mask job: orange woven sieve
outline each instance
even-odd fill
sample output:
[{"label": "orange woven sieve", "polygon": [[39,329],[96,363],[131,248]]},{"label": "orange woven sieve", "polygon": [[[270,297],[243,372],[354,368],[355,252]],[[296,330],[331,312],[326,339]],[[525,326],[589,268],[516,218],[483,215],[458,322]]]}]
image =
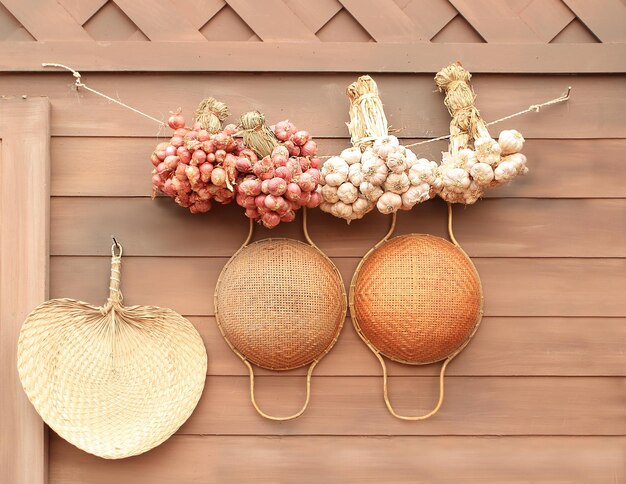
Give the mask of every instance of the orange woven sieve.
[{"label": "orange woven sieve", "polygon": [[[452,243],[438,237],[420,234],[403,235],[390,239],[395,229],[397,214],[392,214],[390,230],[365,256],[358,265],[350,286],[350,309],[352,321],[359,335],[379,361],[383,372],[383,397],[390,414],[400,419],[414,421],[428,419],[440,410],[444,397],[444,377],[447,366],[467,344],[476,331],[482,318],[483,299],[480,278],[472,262],[459,245],[452,230],[452,205],[448,202],[448,230]],[[407,416],[396,413],[389,398],[388,370],[383,356],[402,363],[416,365],[433,363],[444,359],[439,375],[439,398],[434,408],[423,415]]]},{"label": "orange woven sieve", "polygon": [[362,333],[373,346],[390,359],[409,364],[427,364],[445,359],[464,345],[476,329],[482,313],[482,300],[480,279],[471,261],[462,250],[444,239],[430,235],[412,234],[396,237],[387,241],[366,256],[355,276],[353,304],[354,316]]}]

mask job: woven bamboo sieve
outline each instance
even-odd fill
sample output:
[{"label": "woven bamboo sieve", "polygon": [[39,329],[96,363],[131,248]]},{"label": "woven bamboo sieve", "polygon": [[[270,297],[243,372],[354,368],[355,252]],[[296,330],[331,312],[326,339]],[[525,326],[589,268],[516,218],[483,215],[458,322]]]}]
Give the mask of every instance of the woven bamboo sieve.
[{"label": "woven bamboo sieve", "polygon": [[[260,415],[271,420],[289,420],[300,416],[307,408],[310,398],[311,376],[316,365],[331,349],[339,336],[347,311],[346,291],[340,274],[335,265],[309,238],[305,207],[303,213],[303,231],[308,244],[288,238],[270,238],[251,243],[254,225],[251,219],[248,238],[221,271],[215,291],[215,308],[216,320],[222,334],[231,348],[249,369],[251,402]],[[269,370],[285,371],[308,365],[305,403],[297,413],[284,417],[271,416],[261,410],[256,401],[254,387],[254,372],[252,364]]]},{"label": "woven bamboo sieve", "polygon": [[[472,262],[456,241],[452,229],[452,208],[448,203],[448,228],[451,241],[425,234],[411,234],[390,238],[395,229],[396,213],[392,215],[390,231],[361,260],[352,279],[349,298],[351,318],[359,335],[378,359],[383,369],[383,396],[388,409],[395,417],[406,420],[423,420],[435,414],[442,405],[444,396],[444,375],[447,365],[467,345],[479,326],[482,316],[483,299],[480,278]],[[416,365],[428,364],[444,360],[440,373],[440,393],[438,402],[433,410],[424,415],[404,416],[395,411],[388,397],[388,374],[383,356],[401,363]]]},{"label": "woven bamboo sieve", "polygon": [[190,322],[172,310],[153,306],[123,306],[120,282],[122,247],[116,241],[112,248],[110,294],[107,302],[102,308],[72,299],[54,299],[41,304],[27,317],[21,329],[18,345],[18,371],[24,390],[37,411],[48,425],[63,438],[86,452],[108,459],[118,459],[143,453],[159,445],[173,434],[190,416],[199,400],[205,384],[207,365],[206,350],[199,334]]}]

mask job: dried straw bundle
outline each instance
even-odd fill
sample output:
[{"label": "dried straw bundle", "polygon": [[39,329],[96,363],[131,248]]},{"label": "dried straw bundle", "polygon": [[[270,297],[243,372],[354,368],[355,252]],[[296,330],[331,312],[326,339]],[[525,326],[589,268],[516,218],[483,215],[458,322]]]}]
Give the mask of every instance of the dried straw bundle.
[{"label": "dried straw bundle", "polygon": [[243,114],[240,119],[239,124],[243,131],[243,140],[245,145],[255,151],[261,158],[272,154],[273,149],[279,145],[279,141],[269,127],[265,123],[265,116],[258,111],[252,111]]},{"label": "dried straw bundle", "polygon": [[28,316],[21,329],[18,345],[18,372],[26,394],[45,422],[64,439],[85,451],[104,458],[117,459],[143,453],[157,446],[171,436],[191,415],[202,393],[206,379],[207,359],[205,348],[199,334],[190,322],[172,310],[153,306],[123,306],[120,288],[121,246],[114,244],[111,268],[110,293],[107,303],[102,308],[71,299],[55,299],[43,303]]},{"label": "dried straw bundle", "polygon": [[351,141],[353,145],[363,149],[372,145],[375,139],[387,136],[388,132],[388,126],[382,102],[379,96],[377,84],[368,74],[360,77],[353,83],[348,86],[347,90],[347,94],[350,101],[350,107],[349,111],[350,121],[347,125],[351,136]]},{"label": "dried straw bundle", "polygon": [[210,133],[218,133],[222,128],[222,123],[230,114],[228,106],[212,97],[207,97],[199,105],[194,115],[194,121],[199,123]]}]

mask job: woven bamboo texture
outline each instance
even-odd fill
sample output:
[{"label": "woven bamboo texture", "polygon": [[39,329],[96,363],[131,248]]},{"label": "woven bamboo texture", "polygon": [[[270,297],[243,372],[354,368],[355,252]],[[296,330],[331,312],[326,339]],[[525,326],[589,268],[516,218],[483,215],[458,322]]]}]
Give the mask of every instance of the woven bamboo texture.
[{"label": "woven bamboo texture", "polygon": [[18,371],[25,393],[45,422],[58,434],[69,442],[85,451],[104,458],[116,459],[143,453],[157,446],[173,434],[190,416],[201,396],[206,378],[207,360],[205,348],[199,334],[190,322],[172,310],[153,306],[121,306],[122,296],[119,290],[121,259],[121,253],[112,257],[110,296],[105,306],[98,307],[72,299],[54,299],[41,304],[28,316],[22,327],[18,345]]},{"label": "woven bamboo texture", "polygon": [[409,364],[427,364],[445,359],[461,349],[476,330],[482,315],[482,291],[479,277],[471,261],[461,249],[444,239],[430,235],[410,234],[388,240],[366,255],[355,274],[351,295],[353,318],[363,336],[382,354],[393,360]]},{"label": "woven bamboo texture", "polygon": [[271,238],[255,242],[240,249],[226,265],[219,278],[215,294],[216,317],[223,335],[232,347],[255,365],[272,370],[289,370],[309,364],[321,358],[332,348],[342,327],[347,308],[345,291],[340,274],[332,262],[315,247],[293,239]]}]

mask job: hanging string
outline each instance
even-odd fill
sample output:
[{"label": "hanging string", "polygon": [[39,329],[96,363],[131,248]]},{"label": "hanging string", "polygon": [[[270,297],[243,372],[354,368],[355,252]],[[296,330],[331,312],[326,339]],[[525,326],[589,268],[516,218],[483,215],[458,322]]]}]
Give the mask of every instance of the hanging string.
[{"label": "hanging string", "polygon": [[55,67],[62,68],[71,72],[76,79],[75,85],[78,89],[82,88],[130,110],[151,120],[157,123],[162,127],[166,127],[166,124],[162,121],[126,104],[103,93],[91,88],[82,82],[81,74],[77,71],[69,67],[62,64],[52,63],[42,63],[42,67]]},{"label": "hanging string", "polygon": [[[82,88],[143,116],[157,123],[163,127],[167,126],[164,122],[107,95],[91,88],[82,82],[81,74],[77,71],[63,64],[51,63],[42,63],[42,67],[56,67],[64,69],[72,73],[76,80],[74,85],[78,88]],[[567,92],[558,97],[540,104],[534,104],[523,110],[487,123],[486,126],[491,126],[510,119],[532,112],[538,113],[541,108],[560,103],[569,100],[572,87],[568,85]],[[450,138],[450,134],[447,135],[429,139],[410,144],[404,146],[408,148]],[[328,159],[334,155],[328,156],[320,156],[319,159]]]}]

